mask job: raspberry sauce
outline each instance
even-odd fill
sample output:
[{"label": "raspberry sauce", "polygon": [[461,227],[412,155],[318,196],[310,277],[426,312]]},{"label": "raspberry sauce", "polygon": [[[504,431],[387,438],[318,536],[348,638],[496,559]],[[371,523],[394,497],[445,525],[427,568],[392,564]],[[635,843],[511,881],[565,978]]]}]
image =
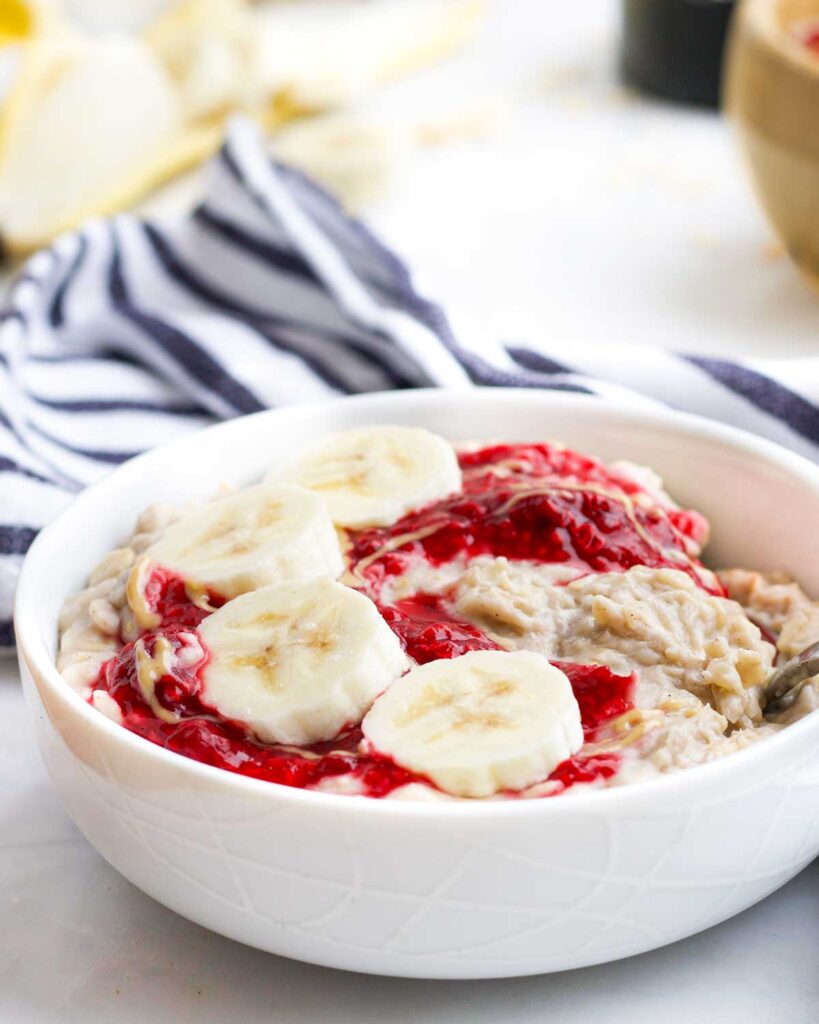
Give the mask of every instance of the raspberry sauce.
[{"label": "raspberry sauce", "polygon": [[[624,571],[635,564],[684,570],[708,592],[724,594],[722,587],[694,556],[707,535],[707,523],[698,513],[669,506],[628,477],[588,457],[550,444],[496,445],[459,455],[463,476],[463,491],[409,514],[391,526],[348,532],[347,565],[416,663],[453,658],[471,651],[501,649],[478,628],[451,615],[442,596],[422,593],[389,603],[380,599],[385,579],[399,576],[420,558],[434,566],[483,555],[569,566],[583,573]],[[143,589],[147,605],[162,619],[157,628],[128,643],[102,668],[93,688],[107,691],[119,707],[125,727],[147,739],[187,757],[243,775],[300,788],[312,788],[333,777],[346,776],[364,796],[382,797],[411,782],[429,781],[363,749],[359,722],[331,741],[298,748],[256,742],[241,723],[225,720],[202,700],[202,673],[209,659],[196,630],[200,622],[224,601],[212,592],[195,601],[181,579],[163,570],[153,570]],[[618,676],[603,666],[556,663],[569,679],[579,706],[586,743],[594,743],[607,723],[633,707],[634,676]],[[553,795],[577,784],[604,782],[618,771],[619,754],[584,749],[555,768],[543,795]],[[169,652],[169,670],[154,682],[150,696],[141,691],[137,669],[137,645],[144,656],[155,658],[160,641]]]},{"label": "raspberry sauce", "polygon": [[794,36],[801,45],[811,52],[815,56],[819,56],[819,19],[814,18],[805,21],[799,22],[792,31]]},{"label": "raspberry sauce", "polygon": [[[400,786],[420,779],[386,759],[358,753],[362,731],[356,726],[331,741],[297,749],[255,742],[243,725],[220,716],[201,699],[201,673],[208,660],[207,654],[201,647],[196,630],[175,624],[179,619],[195,615],[186,597],[181,604],[167,604],[170,620],[135,642],[125,644],[119,654],[104,665],[94,687],[108,692],[118,705],[124,727],[151,741],[195,760],[247,776],[300,788],[314,786],[328,777],[351,774],[359,780],[367,796],[383,796]],[[154,695],[161,708],[177,717],[179,721],[165,721],[145,700],[138,681],[135,647],[137,643],[153,656],[158,640],[169,639],[176,655],[182,647],[199,648],[200,658],[183,664],[177,656],[170,659],[171,670],[156,681]],[[184,586],[176,592],[184,594]]]},{"label": "raspberry sauce", "polygon": [[[139,687],[133,641],[104,665],[93,688],[107,691],[117,704],[125,727],[150,741],[189,758],[242,775],[299,788],[314,787],[333,776],[350,776],[364,795],[379,798],[410,782],[431,783],[423,777],[404,769],[386,758],[361,751],[361,728],[354,726],[332,740],[299,748],[260,743],[251,738],[242,724],[219,716],[201,700],[201,671],[207,663],[207,653],[186,666],[173,657],[171,671],[155,683],[155,697],[162,709],[180,717],[178,721],[164,721],[146,701]],[[606,667],[556,663],[568,677],[580,708],[585,739],[591,742],[606,723],[632,707],[633,676],[617,676]],[[452,621],[424,619],[414,623],[406,606],[398,627],[385,615],[400,637],[408,636],[407,649],[420,655],[419,660],[454,657],[475,650],[500,649],[476,628]],[[615,773],[620,762],[618,754],[586,755],[582,751],[558,766],[548,779],[560,784],[555,794],[574,784],[604,780]],[[160,637],[169,640],[175,651],[198,644],[196,630],[170,622],[143,636],[137,641],[152,655]],[[174,605],[178,617],[191,612]],[[427,616],[429,606],[420,604]]]},{"label": "raspberry sauce", "polygon": [[192,600],[184,580],[180,577],[160,567],[152,567],[144,585],[143,596],[147,609],[160,616],[163,626],[177,625],[195,627],[211,612],[225,603],[221,596],[211,591],[202,594],[204,600],[196,603]]},{"label": "raspberry sauce", "polygon": [[483,555],[564,565],[586,572],[623,571],[635,565],[682,570],[705,589],[723,596],[723,587],[688,551],[697,550],[708,529],[705,520],[695,512],[661,506],[639,484],[580,454],[546,444],[528,445],[499,445],[460,455],[463,491],[407,515],[391,526],[351,532],[348,556],[351,570],[362,579],[368,591],[377,593],[386,577],[401,575],[419,556],[436,567],[462,556],[468,558]]}]

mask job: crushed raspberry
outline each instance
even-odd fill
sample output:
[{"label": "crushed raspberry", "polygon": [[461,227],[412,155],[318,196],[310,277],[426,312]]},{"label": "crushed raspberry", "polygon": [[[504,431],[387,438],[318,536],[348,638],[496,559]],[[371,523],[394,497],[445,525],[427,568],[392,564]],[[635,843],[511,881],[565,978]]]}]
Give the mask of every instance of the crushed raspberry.
[{"label": "crushed raspberry", "polygon": [[[500,649],[479,629],[452,616],[441,596],[421,593],[388,604],[380,599],[384,581],[401,576],[420,556],[434,566],[482,555],[565,565],[586,572],[623,571],[634,565],[683,569],[703,588],[723,593],[687,550],[707,536],[707,522],[697,512],[661,506],[636,482],[589,457],[549,444],[493,445],[459,456],[464,480],[462,492],[409,514],[391,526],[349,532],[348,564],[410,656],[418,663],[457,657],[470,651]],[[257,742],[241,724],[223,719],[202,701],[202,672],[209,658],[199,639],[197,626],[223,599],[208,593],[209,609],[193,602],[182,578],[154,567],[146,580],[144,595],[148,606],[160,615],[161,625],[121,649],[101,670],[93,688],[106,690],[119,706],[125,727],[153,742],[195,760],[250,777],[299,788],[314,787],[331,777],[350,776],[367,796],[383,797],[409,782],[430,782],[365,749],[357,722],[332,741],[298,749]],[[618,676],[603,666],[557,663],[570,681],[580,708],[585,740],[594,742],[605,724],[633,707],[634,676]],[[606,780],[618,771],[618,753],[584,754],[582,750],[553,770],[549,795],[574,785]],[[171,644],[168,672],[154,681],[153,699],[161,714],[144,698],[137,675],[136,643],[151,657],[161,637]],[[165,711],[179,719],[165,721]]]}]

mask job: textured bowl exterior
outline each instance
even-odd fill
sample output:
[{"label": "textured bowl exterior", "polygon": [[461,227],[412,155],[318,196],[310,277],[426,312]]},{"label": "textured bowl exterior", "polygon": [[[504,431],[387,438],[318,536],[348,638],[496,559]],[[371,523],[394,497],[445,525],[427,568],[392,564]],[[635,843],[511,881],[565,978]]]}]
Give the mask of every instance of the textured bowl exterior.
[{"label": "textured bowl exterior", "polygon": [[[701,930],[744,909],[784,883],[819,853],[819,716],[813,715],[771,739],[710,765],[653,782],[548,800],[479,804],[376,801],[298,791],[231,775],[162,750],[108,721],[74,694],[53,667],[57,612],[65,594],[81,583],[95,557],[113,545],[174,463],[189,465],[194,480],[203,467],[248,479],[270,461],[266,438],[273,429],[286,446],[324,430],[367,422],[414,422],[457,436],[558,437],[604,454],[644,458],[657,446],[653,465],[684,483],[684,470],[706,451],[732,496],[731,509],[751,532],[737,549],[733,530],[720,540],[725,554],[782,564],[815,553],[791,542],[792,552],[753,531],[754,512],[741,493],[742,480],[757,473],[756,490],[775,480],[801,500],[789,531],[799,536],[819,514],[819,470],[790,454],[722,427],[659,411],[636,414],[596,400],[520,392],[469,393],[461,396],[422,393],[361,399],[317,407],[312,418],[297,410],[265,414],[209,431],[138,460],[80,498],[36,543],[26,563],[18,597],[17,624],[21,670],[45,762],[76,823],[101,854],[129,880],[169,908],[224,935],[284,956],[351,970],[416,977],[461,978],[513,976],[579,967],[635,954]],[[447,416],[460,412],[463,434],[443,427],[438,414],[448,406]],[[80,522],[95,539],[91,546],[73,544]],[[802,571],[806,584],[819,591],[819,559],[814,559],[813,578]],[[677,454],[661,458],[672,439]]]}]

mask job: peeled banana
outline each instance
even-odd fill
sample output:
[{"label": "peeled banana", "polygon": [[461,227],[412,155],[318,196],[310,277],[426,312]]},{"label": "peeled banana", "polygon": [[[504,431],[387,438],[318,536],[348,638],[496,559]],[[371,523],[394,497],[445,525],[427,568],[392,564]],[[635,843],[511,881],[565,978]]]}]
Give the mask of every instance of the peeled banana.
[{"label": "peeled banana", "polygon": [[330,579],[269,586],[234,599],[203,621],[199,633],[210,656],[204,670],[202,699],[226,719],[243,723],[259,740],[289,744],[306,744],[334,738],[345,726],[359,721],[376,696],[397,679],[409,664],[398,640],[370,600],[362,594]]},{"label": "peeled banana", "polygon": [[504,790],[519,790],[546,778],[559,764],[581,748],[583,741],[580,711],[567,676],[541,655],[533,652],[479,651],[448,660],[438,660],[413,669],[379,696],[363,720],[362,731],[370,747],[403,767],[426,777],[445,792],[462,797],[487,797]]},{"label": "peeled banana", "polygon": [[302,448],[290,463],[271,471],[268,478],[285,480],[313,491],[325,501],[331,518],[337,525],[353,528],[392,524],[407,512],[457,491],[461,485],[461,475],[454,449],[445,439],[422,428],[395,426],[374,426],[327,434]]},{"label": "peeled banana", "polygon": [[321,499],[305,489],[284,485],[255,485],[205,504],[183,516],[167,528],[134,568],[133,578],[141,581],[147,578],[145,566],[155,566],[179,574],[192,588],[207,588],[228,599],[281,580],[301,580],[319,577],[335,578],[343,571],[343,561],[335,531]]}]

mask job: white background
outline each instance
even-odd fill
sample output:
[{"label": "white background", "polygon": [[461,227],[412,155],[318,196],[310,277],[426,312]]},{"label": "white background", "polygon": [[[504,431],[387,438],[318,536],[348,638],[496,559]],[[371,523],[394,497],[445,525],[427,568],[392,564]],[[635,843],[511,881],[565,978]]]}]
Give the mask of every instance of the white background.
[{"label": "white background", "polygon": [[[422,284],[469,323],[512,340],[545,335],[575,341],[646,343],[699,352],[788,357],[812,354],[818,347],[819,301],[776,250],[747,188],[729,131],[715,116],[634,100],[616,86],[612,72],[617,8],[612,0],[560,4],[541,0],[503,0],[477,48],[414,85],[397,87],[391,102],[407,104],[502,98],[508,112],[500,129],[478,142],[426,151],[416,157],[367,215],[375,228],[419,269]],[[819,863],[757,907],[706,934],[628,961],[560,975],[500,982],[423,982],[368,978],[293,963],[239,946],[187,922],[154,903],[116,875],[81,838],[60,805],[36,753],[13,664],[0,662],[0,1024],[221,1023],[346,1024],[574,1022],[629,1021],[813,1024],[819,1016]]]}]

